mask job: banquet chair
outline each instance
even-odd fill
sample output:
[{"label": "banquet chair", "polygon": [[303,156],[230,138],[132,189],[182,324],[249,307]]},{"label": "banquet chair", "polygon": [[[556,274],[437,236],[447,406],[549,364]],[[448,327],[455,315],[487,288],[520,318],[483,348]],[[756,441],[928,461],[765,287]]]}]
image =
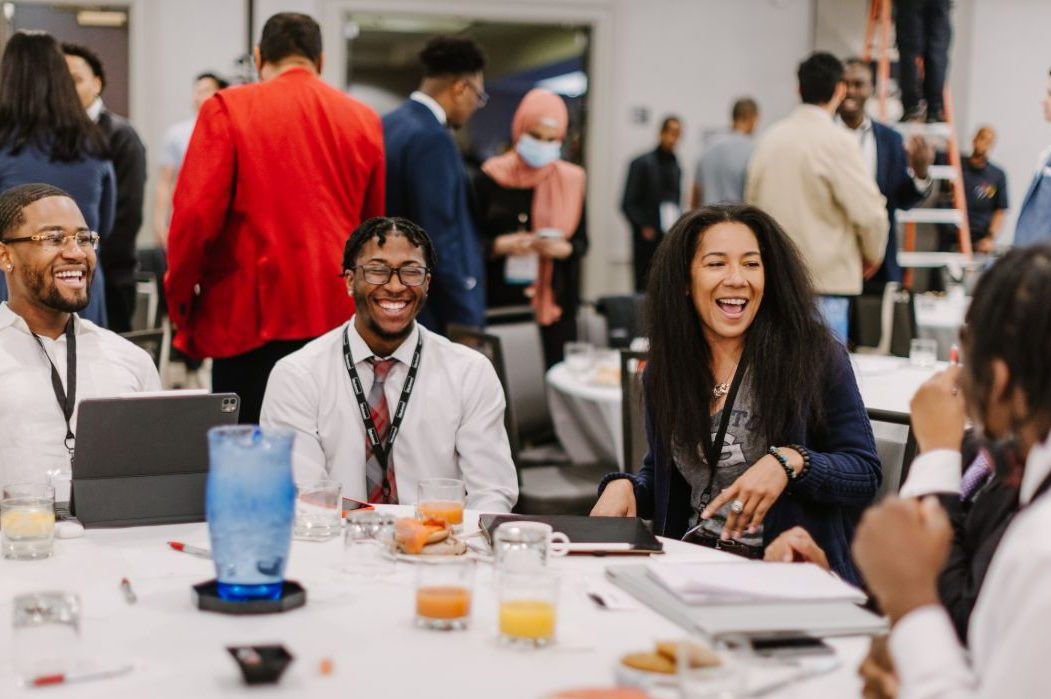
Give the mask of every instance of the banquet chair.
[{"label": "banquet chair", "polygon": [[643,400],[642,371],[648,353],[623,350],[620,353],[620,376],[622,395],[623,463],[625,472],[638,473],[648,450],[648,442],[645,430],[645,416]]},{"label": "banquet chair", "polygon": [[[870,295],[858,296],[855,305],[855,322],[858,344],[854,351],[865,354],[890,355],[904,357],[909,355],[911,341],[918,334],[913,294],[896,282],[887,282],[881,295],[878,299]],[[875,345],[868,344],[875,340]]]},{"label": "banquet chair", "polygon": [[896,494],[908,475],[908,469],[917,452],[917,446],[908,415],[868,408],[868,416],[872,425],[877,451],[881,464],[883,478],[881,486],[876,496],[876,502],[891,494]]},{"label": "banquet chair", "polygon": [[[464,326],[450,325],[446,330],[450,340],[469,346],[485,355],[493,365],[504,391],[506,400],[505,423],[519,482],[519,499],[514,511],[521,514],[543,515],[548,514],[588,514],[597,498],[598,481],[614,467],[608,464],[583,464],[561,463],[537,464],[524,462],[521,456],[518,422],[515,417],[516,404],[510,399],[510,389],[514,387],[507,371],[506,338],[494,332],[486,332]],[[512,353],[512,359],[518,360],[518,353]]]},{"label": "banquet chair", "polygon": [[595,304],[596,309],[606,320],[608,330],[607,341],[609,348],[628,348],[633,338],[645,335],[644,314],[645,295],[639,293],[631,295],[613,295],[600,297]]},{"label": "banquet chair", "polygon": [[137,330],[121,334],[121,336],[144,350],[149,354],[155,365],[160,371],[166,347],[166,333],[164,329],[147,329],[145,330]]}]

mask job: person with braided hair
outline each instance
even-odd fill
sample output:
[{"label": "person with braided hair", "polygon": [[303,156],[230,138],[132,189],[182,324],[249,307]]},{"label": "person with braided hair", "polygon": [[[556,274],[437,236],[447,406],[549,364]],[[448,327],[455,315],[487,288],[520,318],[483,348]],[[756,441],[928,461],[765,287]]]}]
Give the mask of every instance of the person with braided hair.
[{"label": "person with braided hair", "polygon": [[351,320],[277,362],[269,378],[262,407],[261,424],[290,429],[296,433],[293,464],[297,480],[335,479],[343,485],[343,495],[360,501],[409,504],[416,502],[417,484],[427,478],[454,478],[465,482],[468,508],[497,513],[509,512],[518,499],[518,483],[504,421],[505,399],[496,371],[484,355],[427,329],[416,320],[426,301],[438,257],[427,233],[412,221],[396,218],[371,218],[352,234],[342,255],[346,292],[355,302],[356,312]]}]

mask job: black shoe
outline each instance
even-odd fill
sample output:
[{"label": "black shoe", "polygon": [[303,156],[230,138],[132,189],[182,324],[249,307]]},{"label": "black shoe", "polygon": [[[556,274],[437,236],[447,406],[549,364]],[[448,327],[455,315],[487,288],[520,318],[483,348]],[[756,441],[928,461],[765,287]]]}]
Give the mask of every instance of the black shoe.
[{"label": "black shoe", "polygon": [[927,111],[923,105],[918,105],[905,110],[905,111],[899,121],[903,123],[908,122],[923,122]]},{"label": "black shoe", "polygon": [[926,116],[926,123],[944,123],[946,119],[944,111],[940,108],[938,108],[929,111]]}]

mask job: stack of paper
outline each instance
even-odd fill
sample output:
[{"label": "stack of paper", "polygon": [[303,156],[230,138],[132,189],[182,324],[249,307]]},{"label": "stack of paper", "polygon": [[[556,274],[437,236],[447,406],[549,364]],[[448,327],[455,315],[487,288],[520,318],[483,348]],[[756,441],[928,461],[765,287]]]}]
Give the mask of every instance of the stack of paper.
[{"label": "stack of paper", "polygon": [[862,591],[832,575],[813,563],[785,563],[750,561],[741,562],[677,563],[653,562],[647,564],[648,574],[687,604],[719,604],[805,602],[842,602],[865,603],[866,597]]}]

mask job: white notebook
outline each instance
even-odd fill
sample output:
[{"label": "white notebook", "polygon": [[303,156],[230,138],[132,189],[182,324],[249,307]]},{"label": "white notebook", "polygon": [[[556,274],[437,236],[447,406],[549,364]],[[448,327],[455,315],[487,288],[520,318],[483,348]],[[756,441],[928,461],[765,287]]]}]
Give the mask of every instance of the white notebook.
[{"label": "white notebook", "polygon": [[850,602],[862,605],[867,597],[862,591],[811,563],[791,563],[743,561],[735,562],[691,563],[651,562],[647,564],[647,573],[687,604],[709,604],[755,602]]}]

